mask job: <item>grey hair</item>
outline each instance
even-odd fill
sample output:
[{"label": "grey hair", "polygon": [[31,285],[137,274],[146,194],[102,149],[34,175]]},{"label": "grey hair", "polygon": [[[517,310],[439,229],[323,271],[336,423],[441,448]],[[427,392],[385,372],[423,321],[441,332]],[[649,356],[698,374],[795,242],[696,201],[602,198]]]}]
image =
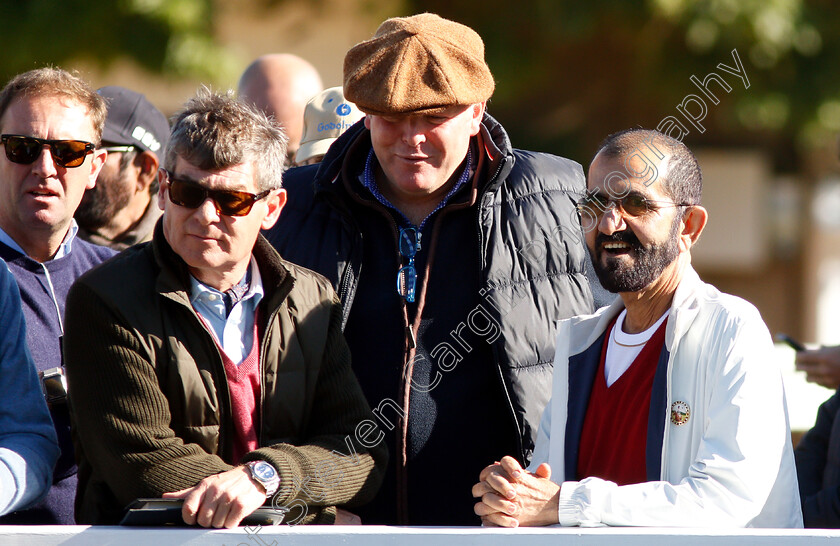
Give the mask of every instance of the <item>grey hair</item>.
[{"label": "grey hair", "polygon": [[164,166],[168,171],[174,170],[178,156],[201,170],[214,171],[249,162],[254,163],[256,180],[259,191],[281,188],[288,140],[281,126],[252,105],[235,99],[232,90],[221,95],[202,85],[198,91],[173,118],[170,140],[165,151]]}]

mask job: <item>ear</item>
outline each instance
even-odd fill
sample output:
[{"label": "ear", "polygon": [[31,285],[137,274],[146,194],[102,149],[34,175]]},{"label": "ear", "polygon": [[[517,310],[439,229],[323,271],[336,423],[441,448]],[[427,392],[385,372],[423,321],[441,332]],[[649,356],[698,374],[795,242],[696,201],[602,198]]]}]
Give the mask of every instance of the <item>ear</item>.
[{"label": "ear", "polygon": [[371,119],[371,115],[369,114],[364,117],[364,125],[366,129],[370,130]]},{"label": "ear", "polygon": [[159,189],[157,197],[158,205],[160,209],[165,211],[166,200],[167,201],[166,197],[168,190],[168,185],[166,177],[161,169],[157,170],[157,174],[159,181]]},{"label": "ear", "polygon": [[708,220],[708,213],[706,209],[699,205],[687,207],[681,222],[680,243],[680,252],[688,251],[698,240]]},{"label": "ear", "polygon": [[135,168],[139,170],[137,180],[136,191],[139,193],[147,191],[151,184],[159,174],[159,162],[157,156],[152,153],[147,151],[143,151],[135,156],[134,161]]},{"label": "ear", "polygon": [[286,190],[281,188],[268,196],[266,200],[268,211],[261,223],[261,229],[266,230],[270,229],[276,223],[283,208],[287,201],[287,194]]},{"label": "ear", "polygon": [[471,111],[472,115],[471,122],[471,130],[470,135],[475,136],[480,130],[481,125],[486,107],[486,100],[485,102],[477,103],[470,106]]},{"label": "ear", "polygon": [[89,180],[85,187],[87,189],[91,189],[95,187],[96,181],[107,157],[107,151],[96,148],[92,154],[92,158],[90,166],[90,173]]}]

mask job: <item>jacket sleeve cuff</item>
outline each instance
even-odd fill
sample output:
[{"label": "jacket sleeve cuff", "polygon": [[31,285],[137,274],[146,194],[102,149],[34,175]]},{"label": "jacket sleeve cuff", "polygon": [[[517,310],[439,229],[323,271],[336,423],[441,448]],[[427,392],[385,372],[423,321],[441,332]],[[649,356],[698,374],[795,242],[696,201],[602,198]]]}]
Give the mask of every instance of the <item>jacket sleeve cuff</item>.
[{"label": "jacket sleeve cuff", "polygon": [[37,501],[44,496],[49,488],[49,481],[52,477],[51,469],[34,453],[31,464],[20,454],[6,448],[0,448],[0,516],[25,507]]},{"label": "jacket sleeve cuff", "polygon": [[576,526],[580,525],[581,517],[581,506],[579,502],[575,500],[574,495],[578,482],[564,482],[561,486],[558,498],[558,522],[564,526]]}]

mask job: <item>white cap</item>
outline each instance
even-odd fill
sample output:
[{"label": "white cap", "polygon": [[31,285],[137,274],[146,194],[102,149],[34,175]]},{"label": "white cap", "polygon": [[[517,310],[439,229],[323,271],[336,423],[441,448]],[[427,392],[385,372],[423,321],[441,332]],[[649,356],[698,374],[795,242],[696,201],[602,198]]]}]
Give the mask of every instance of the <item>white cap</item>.
[{"label": "white cap", "polygon": [[332,143],[347,129],[365,116],[355,105],[344,98],[342,87],[338,86],[327,89],[310,99],[305,108],[303,133],[300,146],[295,155],[295,163],[299,165],[314,156],[324,155]]}]

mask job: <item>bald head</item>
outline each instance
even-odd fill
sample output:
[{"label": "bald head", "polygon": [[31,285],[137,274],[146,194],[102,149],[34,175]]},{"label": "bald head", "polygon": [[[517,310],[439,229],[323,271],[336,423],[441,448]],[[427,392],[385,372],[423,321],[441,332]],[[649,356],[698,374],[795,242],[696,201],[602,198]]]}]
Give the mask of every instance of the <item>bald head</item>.
[{"label": "bald head", "polygon": [[289,139],[288,152],[292,157],[299,147],[303,128],[304,109],[308,100],[323,90],[323,84],[317,70],[305,60],[292,54],[269,54],[258,58],[246,68],[240,79],[238,89],[239,97],[253,104],[275,118],[284,128]]}]

